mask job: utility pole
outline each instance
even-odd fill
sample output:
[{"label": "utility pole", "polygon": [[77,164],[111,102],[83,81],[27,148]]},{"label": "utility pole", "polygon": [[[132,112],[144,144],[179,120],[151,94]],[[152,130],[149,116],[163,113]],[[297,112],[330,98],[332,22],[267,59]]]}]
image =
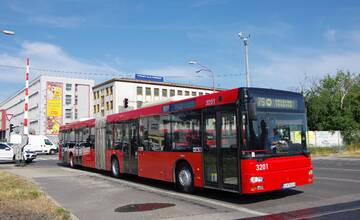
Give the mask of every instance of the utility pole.
[{"label": "utility pole", "polygon": [[250,74],[249,69],[248,52],[248,39],[250,38],[250,34],[246,34],[242,32],[241,32],[237,35],[243,40],[244,44],[244,56],[245,64],[246,80],[246,86],[249,87],[250,87]]}]

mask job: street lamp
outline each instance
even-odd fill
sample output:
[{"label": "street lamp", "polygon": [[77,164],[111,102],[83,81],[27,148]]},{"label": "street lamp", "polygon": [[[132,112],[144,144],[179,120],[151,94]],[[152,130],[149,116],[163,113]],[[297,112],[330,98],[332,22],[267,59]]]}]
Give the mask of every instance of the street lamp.
[{"label": "street lamp", "polygon": [[2,33],[6,35],[15,35],[15,32],[14,31],[6,30],[2,30]]},{"label": "street lamp", "polygon": [[202,68],[198,70],[197,69],[196,73],[200,73],[201,71],[205,71],[211,73],[212,81],[213,92],[215,92],[215,85],[214,72],[212,70],[205,66],[201,64],[196,61],[189,61],[189,64],[193,65],[197,65]]},{"label": "street lamp", "polygon": [[246,34],[242,32],[241,32],[237,34],[239,35],[239,37],[243,40],[244,44],[245,61],[245,65],[246,79],[246,83],[247,87],[250,87],[250,74],[249,69],[248,52],[248,39],[250,38],[250,34]]}]

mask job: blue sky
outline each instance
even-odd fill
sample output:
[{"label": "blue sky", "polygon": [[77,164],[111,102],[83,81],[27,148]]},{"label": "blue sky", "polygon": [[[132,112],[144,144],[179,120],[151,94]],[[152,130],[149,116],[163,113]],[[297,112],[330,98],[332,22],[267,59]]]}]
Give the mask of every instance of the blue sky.
[{"label": "blue sky", "polygon": [[[360,73],[360,1],[265,1],[213,0],[115,1],[106,0],[100,1],[80,0],[44,1],[10,1],[2,0],[0,10],[0,29],[10,29],[16,32],[15,36],[0,35],[0,101],[23,86],[24,71],[6,66],[24,66],[26,57],[30,58],[32,70],[30,74],[33,79],[39,74],[45,74],[92,78],[98,83],[115,75],[132,77],[136,73],[159,75],[164,76],[166,81],[212,86],[212,80],[206,72],[196,73],[197,68],[188,64],[188,60],[196,60],[214,71],[216,75],[216,85],[223,88],[241,87],[245,85],[243,45],[236,33],[243,31],[251,34],[249,45],[249,57],[252,86],[293,90],[313,80],[319,79],[326,74],[333,74],[339,69]],[[62,70],[66,73],[46,72],[39,69]],[[98,73],[98,75],[67,73],[68,72]]]}]

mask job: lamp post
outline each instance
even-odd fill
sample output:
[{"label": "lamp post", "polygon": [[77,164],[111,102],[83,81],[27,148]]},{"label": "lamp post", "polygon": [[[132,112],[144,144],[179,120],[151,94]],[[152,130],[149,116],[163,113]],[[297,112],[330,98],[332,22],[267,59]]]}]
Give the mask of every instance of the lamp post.
[{"label": "lamp post", "polygon": [[6,35],[15,35],[15,32],[14,31],[6,30],[1,30],[2,33]]},{"label": "lamp post", "polygon": [[249,69],[248,52],[248,39],[250,38],[250,34],[246,34],[242,32],[238,33],[239,37],[243,40],[244,44],[245,62],[246,81],[246,86],[249,87],[250,87],[250,74]]},{"label": "lamp post", "polygon": [[215,81],[214,77],[215,79],[214,72],[212,70],[196,61],[189,61],[189,64],[193,65],[197,65],[202,68],[196,71],[196,73],[198,73],[202,71],[205,71],[211,73],[212,81],[213,92],[215,92]]}]

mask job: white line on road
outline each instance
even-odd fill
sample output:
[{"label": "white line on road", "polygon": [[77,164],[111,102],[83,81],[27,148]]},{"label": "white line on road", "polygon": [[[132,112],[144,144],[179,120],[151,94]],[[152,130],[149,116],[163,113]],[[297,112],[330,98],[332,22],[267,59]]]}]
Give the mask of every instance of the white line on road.
[{"label": "white line on road", "polygon": [[315,176],[315,181],[316,179],[323,180],[327,180],[334,181],[345,182],[356,183],[360,183],[360,180],[350,179],[338,178],[322,177]]},{"label": "white line on road", "polygon": [[360,172],[360,170],[355,169],[351,169],[335,168],[327,168],[323,167],[325,168],[319,167],[315,167],[314,170],[326,170],[337,171],[341,171],[356,172]]},{"label": "white line on road", "polygon": [[70,169],[68,168],[61,168],[70,171],[68,170],[75,172],[81,172],[85,173],[90,176],[90,175],[116,182],[118,182],[126,185],[131,186],[138,188],[147,190],[153,192],[170,195],[172,196],[185,198],[188,199],[206,203],[211,204],[216,206],[220,206],[229,209],[231,209],[250,214],[258,216],[266,215],[269,213],[261,212],[257,211],[246,208],[233,205],[223,202],[219,202],[215,200],[206,198],[201,198],[195,195],[183,194],[175,192],[172,192],[165,190],[153,187],[140,184],[121,179],[117,179],[110,177],[104,176],[100,174],[86,172],[86,171]]}]

